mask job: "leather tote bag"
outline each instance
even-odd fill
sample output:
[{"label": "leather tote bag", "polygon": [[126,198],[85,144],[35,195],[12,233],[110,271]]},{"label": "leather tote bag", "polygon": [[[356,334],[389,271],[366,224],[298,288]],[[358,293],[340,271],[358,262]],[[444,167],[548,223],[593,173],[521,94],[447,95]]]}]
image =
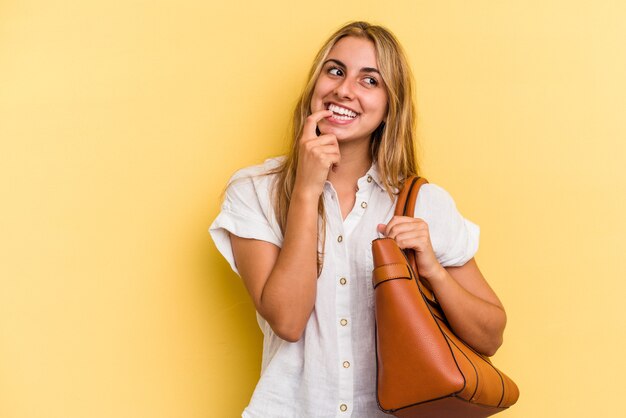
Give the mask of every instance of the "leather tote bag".
[{"label": "leather tote bag", "polygon": [[[451,331],[444,314],[433,294],[417,275],[414,250],[400,250],[393,239],[383,238],[372,241],[373,259],[374,263],[373,280],[375,304],[377,372],[377,398],[380,410],[404,418],[481,418],[503,411],[516,402],[519,394],[516,384],[492,364],[489,358],[478,353],[459,338]],[[412,176],[406,181],[398,199],[395,215],[404,216],[413,216],[418,192],[425,179]]]}]

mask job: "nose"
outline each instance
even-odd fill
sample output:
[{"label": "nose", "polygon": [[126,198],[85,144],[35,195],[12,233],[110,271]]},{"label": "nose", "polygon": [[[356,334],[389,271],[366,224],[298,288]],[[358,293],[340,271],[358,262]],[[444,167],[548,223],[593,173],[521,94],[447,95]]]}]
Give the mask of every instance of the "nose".
[{"label": "nose", "polygon": [[352,81],[350,78],[346,77],[342,79],[342,81],[338,83],[333,92],[338,98],[349,100],[353,99],[354,95]]}]

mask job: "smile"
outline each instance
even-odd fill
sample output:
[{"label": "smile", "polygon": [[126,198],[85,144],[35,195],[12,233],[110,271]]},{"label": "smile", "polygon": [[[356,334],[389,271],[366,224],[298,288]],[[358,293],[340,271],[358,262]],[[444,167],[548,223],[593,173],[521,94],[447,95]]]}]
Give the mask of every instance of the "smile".
[{"label": "smile", "polygon": [[328,105],[327,109],[333,112],[332,118],[339,121],[348,121],[352,120],[357,117],[357,113],[351,110],[331,103]]}]

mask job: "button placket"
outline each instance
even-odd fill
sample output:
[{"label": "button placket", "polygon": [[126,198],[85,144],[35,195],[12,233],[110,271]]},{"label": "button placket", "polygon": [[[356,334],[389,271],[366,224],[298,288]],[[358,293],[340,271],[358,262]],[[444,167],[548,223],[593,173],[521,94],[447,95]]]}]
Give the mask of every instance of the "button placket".
[{"label": "button placket", "polygon": [[331,236],[336,236],[336,240],[329,243],[334,251],[337,279],[335,303],[335,309],[338,344],[337,348],[339,375],[337,392],[339,407],[338,415],[347,416],[351,414],[351,406],[353,401],[354,379],[352,369],[347,362],[352,359],[352,336],[350,330],[340,320],[350,318],[350,310],[353,287],[351,280],[352,274],[348,256],[350,243],[349,236],[350,232],[342,222],[333,223],[334,228],[330,228]]}]

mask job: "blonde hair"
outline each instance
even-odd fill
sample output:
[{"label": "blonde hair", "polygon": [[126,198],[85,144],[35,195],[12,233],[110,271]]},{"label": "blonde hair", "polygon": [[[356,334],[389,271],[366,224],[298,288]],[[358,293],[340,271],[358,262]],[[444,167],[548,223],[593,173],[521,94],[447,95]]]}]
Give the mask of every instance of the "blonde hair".
[{"label": "blonde hair", "polygon": [[[324,63],[331,49],[340,39],[350,36],[367,39],[374,43],[377,54],[378,69],[386,87],[388,96],[387,114],[383,122],[372,134],[370,147],[372,160],[377,164],[381,182],[391,197],[400,188],[403,179],[418,172],[418,168],[414,147],[416,114],[413,99],[412,76],[404,51],[393,34],[386,28],[360,21],[349,23],[337,30],[323,45],[314,60],[305,86],[295,108],[290,133],[292,143],[290,151],[284,161],[270,173],[277,175],[272,198],[276,212],[276,217],[281,229],[285,233],[289,206],[295,182],[299,151],[299,141],[306,118],[311,114],[310,106],[315,86]],[[320,195],[318,206],[321,222],[321,248],[323,249],[325,222],[323,199]],[[318,249],[318,275],[321,271],[323,255]]]}]

